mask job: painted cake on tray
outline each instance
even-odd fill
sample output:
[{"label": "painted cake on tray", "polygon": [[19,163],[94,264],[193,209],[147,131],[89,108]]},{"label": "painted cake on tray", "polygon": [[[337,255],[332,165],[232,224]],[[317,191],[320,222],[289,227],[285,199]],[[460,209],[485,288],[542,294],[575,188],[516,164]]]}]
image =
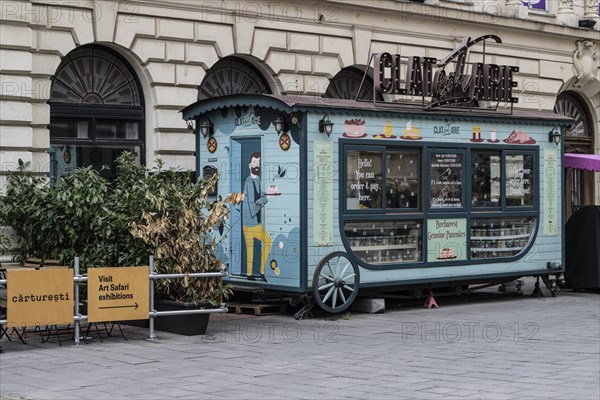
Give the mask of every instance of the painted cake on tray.
[{"label": "painted cake on tray", "polygon": [[267,194],[268,195],[279,195],[281,194],[279,190],[278,186],[272,185],[268,187]]},{"label": "painted cake on tray", "polygon": [[343,136],[349,138],[362,138],[368,135],[365,133],[366,127],[366,120],[359,118],[353,118],[355,119],[345,120],[344,124],[344,128],[345,132],[344,132]]},{"label": "painted cake on tray", "polygon": [[440,252],[438,258],[438,259],[442,260],[451,259],[457,258],[453,249],[449,247],[445,247],[440,250]]}]

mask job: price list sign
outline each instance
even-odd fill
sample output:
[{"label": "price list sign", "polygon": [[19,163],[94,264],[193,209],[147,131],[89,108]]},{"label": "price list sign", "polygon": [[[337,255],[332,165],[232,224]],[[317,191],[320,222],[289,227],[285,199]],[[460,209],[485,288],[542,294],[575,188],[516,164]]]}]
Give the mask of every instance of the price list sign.
[{"label": "price list sign", "polygon": [[545,236],[553,236],[558,235],[558,230],[560,226],[558,219],[558,204],[559,194],[557,186],[558,166],[558,154],[556,149],[544,149],[544,203],[543,212],[544,216],[543,223],[543,231]]},{"label": "price list sign", "polygon": [[325,246],[333,244],[333,175],[334,171],[333,156],[333,143],[325,141],[315,141],[314,146],[314,196],[313,219],[313,238],[315,246]]},{"label": "price list sign", "polygon": [[462,191],[462,183],[463,155],[455,153],[433,153],[430,157],[430,204],[431,208],[463,208]]}]

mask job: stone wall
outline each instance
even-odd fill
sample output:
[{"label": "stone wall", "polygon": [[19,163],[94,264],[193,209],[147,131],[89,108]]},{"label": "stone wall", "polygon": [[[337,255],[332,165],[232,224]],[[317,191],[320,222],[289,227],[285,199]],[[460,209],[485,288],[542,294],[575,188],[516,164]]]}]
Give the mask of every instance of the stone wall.
[{"label": "stone wall", "polygon": [[[207,70],[220,58],[233,54],[243,56],[261,70],[272,84],[274,93],[320,94],[324,92],[330,79],[344,66],[367,65],[371,52],[386,51],[408,55],[425,55],[441,58],[457,45],[464,36],[475,37],[490,33],[500,36],[504,43],[487,45],[488,62],[519,66],[518,83],[519,107],[540,110],[552,110],[556,95],[574,76],[573,57],[577,40],[598,40],[598,31],[562,25],[558,8],[546,13],[528,11],[512,0],[461,1],[445,0],[426,0],[424,5],[403,1],[326,1],[305,5],[300,2],[189,1],[177,0],[145,1],[35,1],[2,1],[0,12],[0,83],[0,175],[14,169],[19,158],[32,163],[32,169],[44,175],[48,170],[49,112],[50,79],[63,57],[78,46],[93,43],[109,46],[124,56],[137,72],[144,90],[146,109],[146,157],[149,165],[155,157],[162,157],[168,165],[194,169],[194,139],[177,111],[196,100],[197,89]],[[598,133],[599,94],[585,93],[595,113],[595,125]],[[583,1],[576,1],[573,14],[577,19],[584,16]],[[472,60],[478,57],[477,50],[472,53]]]}]

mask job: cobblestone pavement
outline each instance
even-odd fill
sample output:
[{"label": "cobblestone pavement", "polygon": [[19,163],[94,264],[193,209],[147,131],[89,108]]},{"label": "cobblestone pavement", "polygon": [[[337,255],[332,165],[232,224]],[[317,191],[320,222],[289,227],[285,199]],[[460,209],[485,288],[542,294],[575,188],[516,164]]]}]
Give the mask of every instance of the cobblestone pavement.
[{"label": "cobblestone pavement", "polygon": [[[0,398],[5,399],[272,399],[291,398],[314,399],[352,398],[363,399],[433,399],[437,398],[492,399],[600,399],[600,347],[599,320],[600,298],[599,294],[562,291],[557,298],[508,295],[502,298],[461,300],[438,297],[439,309],[428,310],[419,305],[395,304],[383,314],[355,314],[335,319],[322,314],[299,322],[287,315],[257,317],[229,315],[211,317],[208,336],[188,337],[159,332],[156,340],[146,340],[147,329],[125,327],[127,340],[115,335],[101,343],[96,337],[78,347],[69,341],[59,347],[56,339],[42,344],[38,336],[29,336],[27,345],[3,339],[4,353],[0,355]],[[527,285],[524,290],[529,294],[533,286]]]}]

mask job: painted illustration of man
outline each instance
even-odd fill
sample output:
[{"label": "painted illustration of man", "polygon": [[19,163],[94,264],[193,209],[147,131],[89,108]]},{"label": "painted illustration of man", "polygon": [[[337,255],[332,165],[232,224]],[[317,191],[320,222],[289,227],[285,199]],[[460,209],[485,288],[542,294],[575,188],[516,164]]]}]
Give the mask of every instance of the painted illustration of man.
[{"label": "painted illustration of man", "polygon": [[246,246],[246,253],[247,257],[246,264],[247,279],[255,281],[257,277],[253,274],[254,245],[255,239],[262,243],[262,248],[260,262],[260,279],[266,282],[265,275],[265,265],[273,242],[263,226],[263,216],[262,209],[269,200],[263,193],[260,177],[260,152],[254,152],[250,157],[250,165],[249,163],[250,174],[246,180],[244,187],[243,214],[242,224]]}]

